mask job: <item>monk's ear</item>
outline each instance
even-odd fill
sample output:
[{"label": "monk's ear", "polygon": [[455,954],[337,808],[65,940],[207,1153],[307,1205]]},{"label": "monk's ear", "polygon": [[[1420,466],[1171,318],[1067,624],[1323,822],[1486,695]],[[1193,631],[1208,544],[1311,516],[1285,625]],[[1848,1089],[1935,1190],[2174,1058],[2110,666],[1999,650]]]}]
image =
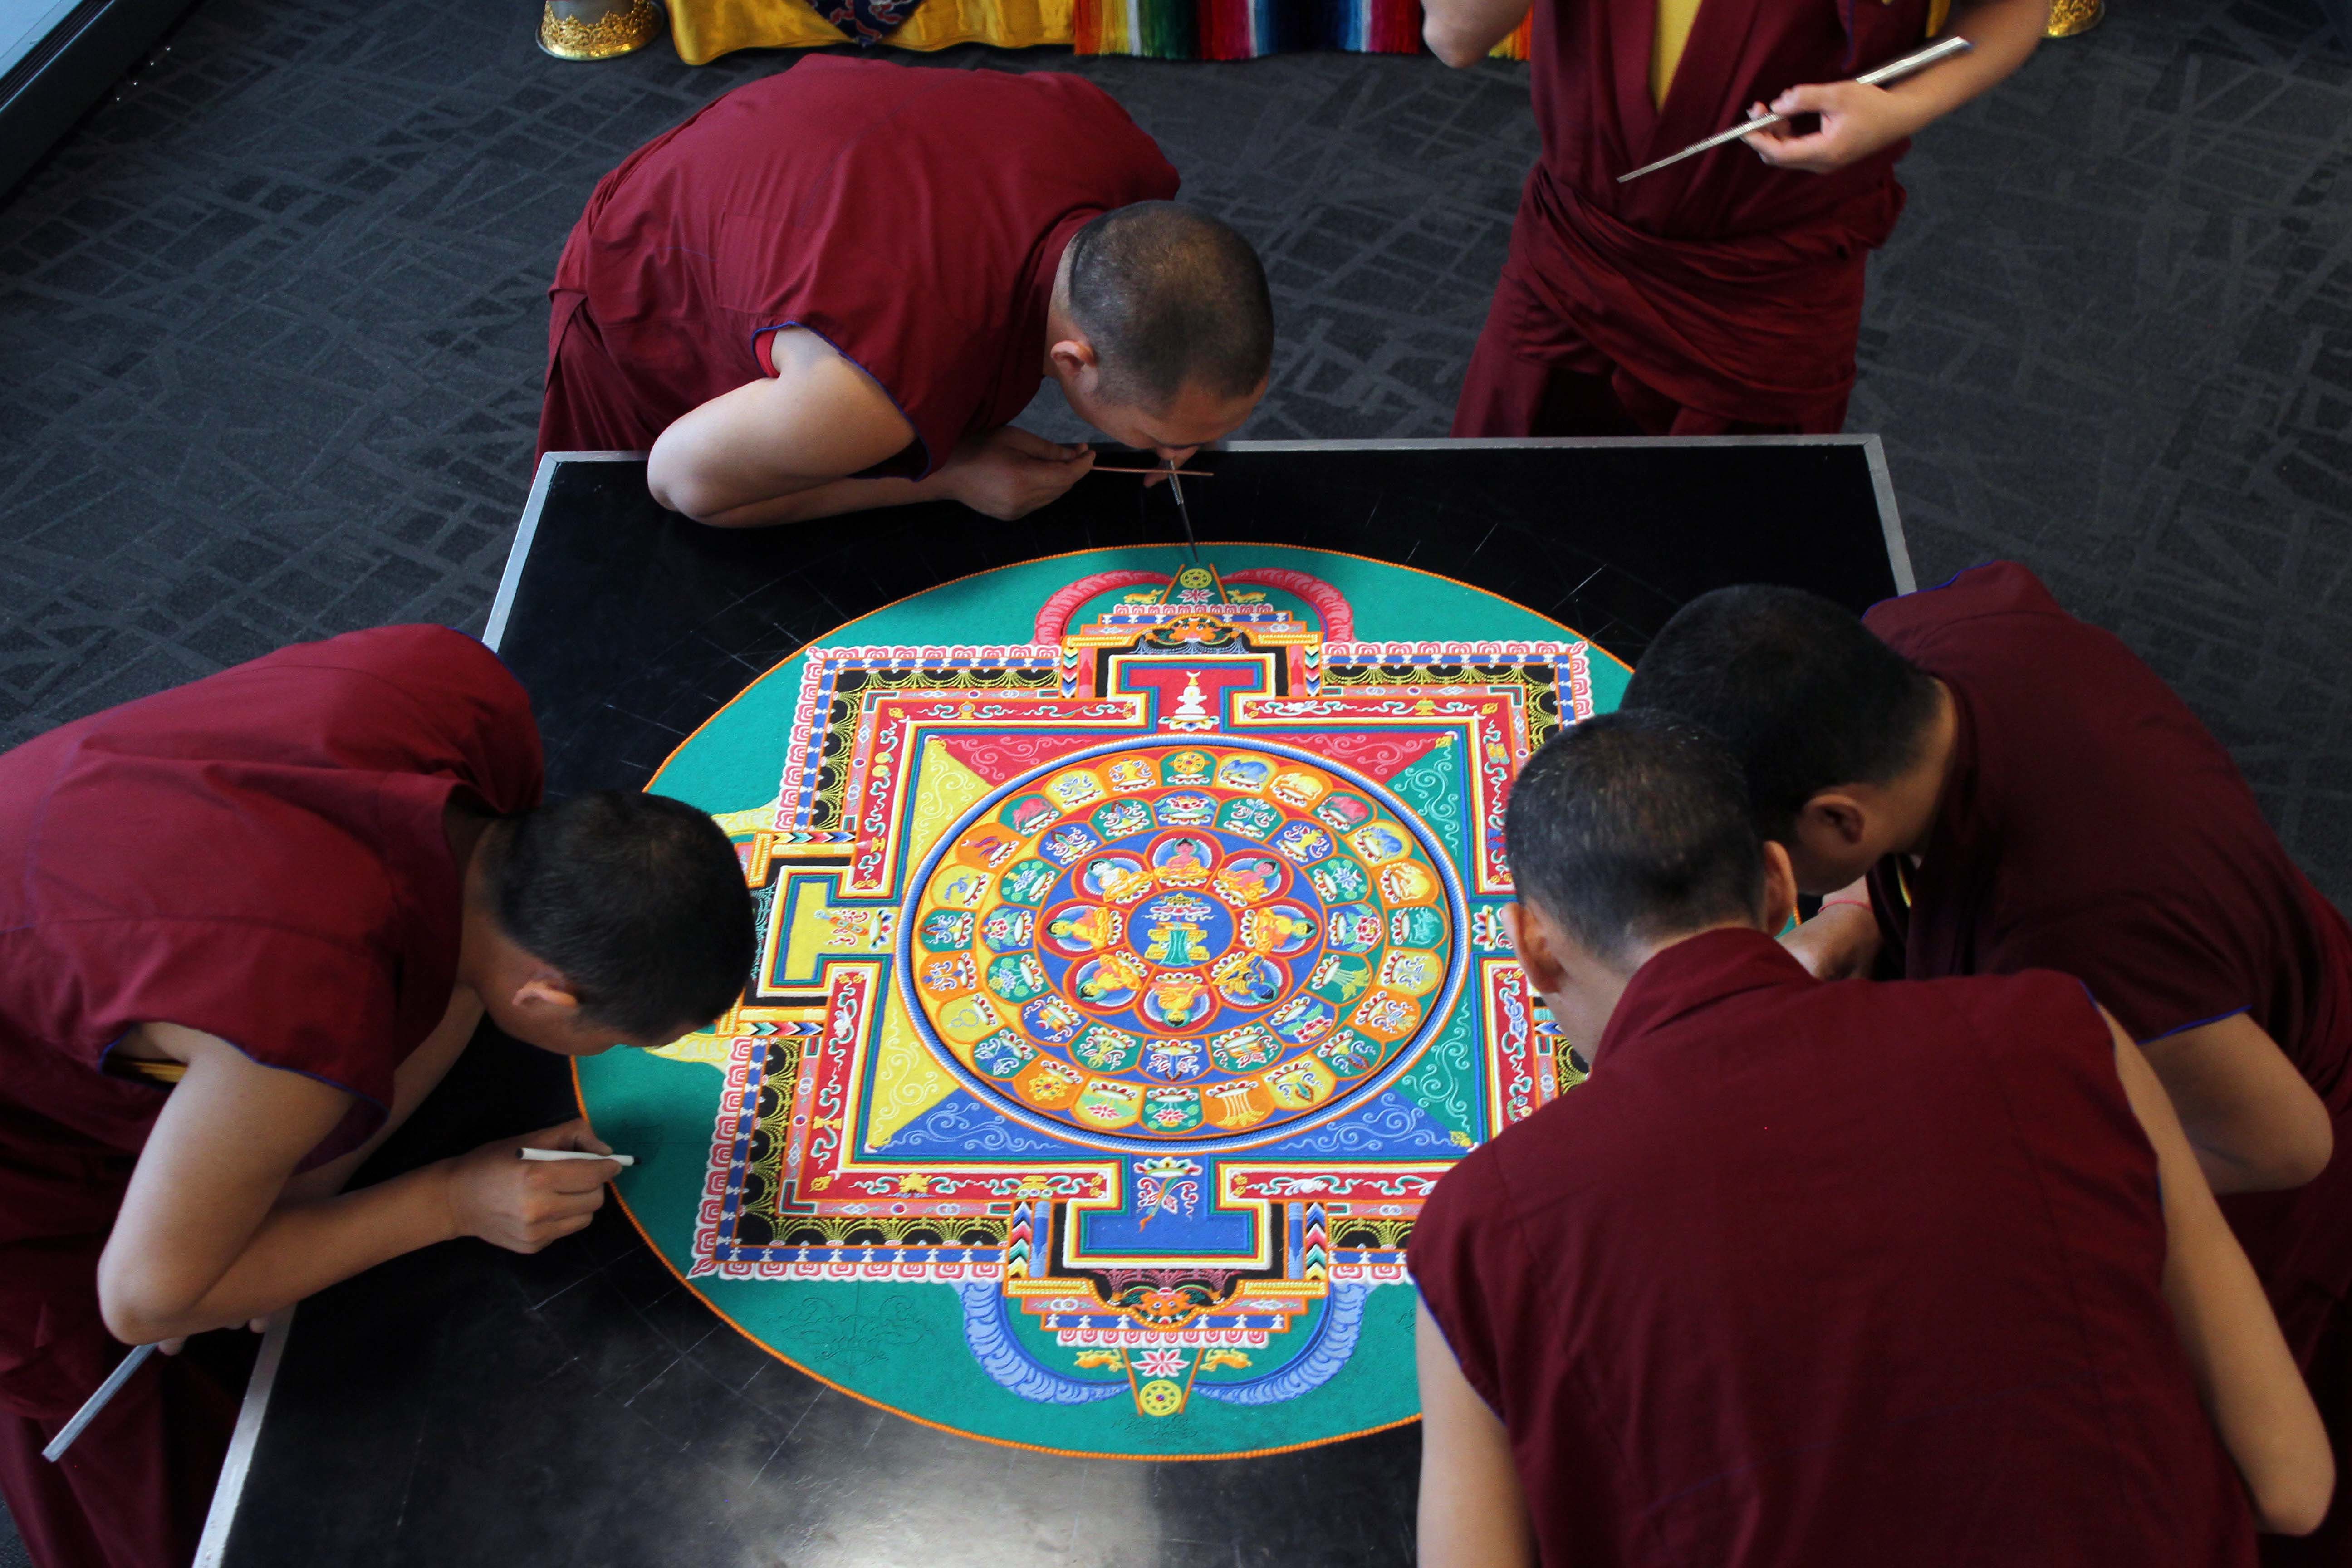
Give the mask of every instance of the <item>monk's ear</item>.
[{"label": "monk's ear", "polygon": [[1082,336],[1073,336],[1055,342],[1049,350],[1049,356],[1060,378],[1066,380],[1098,370],[1098,357],[1092,344]]},{"label": "monk's ear", "polygon": [[1503,918],[1515,952],[1533,990],[1540,995],[1556,994],[1565,987],[1566,976],[1551,927],[1541,912],[1516,900],[1503,909]]},{"label": "monk's ear", "polygon": [[577,1017],[580,1008],[578,997],[564,977],[551,971],[543,970],[533,973],[518,985],[512,995],[511,1005],[520,1013],[551,1018],[568,1019]]},{"label": "monk's ear", "polygon": [[1808,799],[1796,816],[1794,837],[1800,848],[1838,858],[1851,858],[1865,842],[1870,831],[1869,813],[1853,793],[1842,787],[1820,792]]}]

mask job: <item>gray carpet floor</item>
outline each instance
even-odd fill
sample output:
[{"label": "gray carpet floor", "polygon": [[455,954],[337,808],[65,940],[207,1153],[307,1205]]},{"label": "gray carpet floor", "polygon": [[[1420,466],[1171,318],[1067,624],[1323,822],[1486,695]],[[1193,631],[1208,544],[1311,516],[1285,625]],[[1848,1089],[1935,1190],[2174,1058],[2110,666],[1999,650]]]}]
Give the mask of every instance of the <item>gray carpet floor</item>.
[{"label": "gray carpet floor", "polygon": [[[726,89],[792,63],[771,53],[684,68],[666,45],[597,67],[559,64],[534,49],[532,0],[200,0],[173,37],[0,206],[0,744],[293,640],[396,619],[481,626],[528,483],[545,331],[544,285],[563,236],[597,177],[634,146]],[[2326,36],[2314,0],[2122,0],[2105,28],[2043,50],[2009,86],[1927,132],[1904,167],[1912,208],[1874,270],[1851,429],[1882,432],[1922,582],[1998,554],[2029,563],[2079,612],[2122,633],[2179,686],[2230,746],[2296,856],[2337,900],[2352,898],[2352,59]],[[1267,258],[1284,334],[1274,384],[1248,437],[1443,435],[1534,147],[1524,66],[1328,55],[1204,66],[961,49],[938,64],[1076,70],[1106,86],[1163,142],[1195,199],[1249,233]]]},{"label": "gray carpet floor", "polygon": [[[479,625],[527,484],[551,262],[594,179],[634,145],[729,87],[791,63],[759,52],[686,68],[664,43],[617,63],[566,66],[535,51],[529,0],[201,0],[175,37],[0,209],[0,742],[298,638],[399,617]],[[2125,0],[2105,28],[2041,53],[2008,87],[1929,131],[1905,166],[1912,210],[1874,268],[1852,429],[1883,431],[1923,581],[1997,553],[2023,558],[2078,611],[2118,629],[2177,682],[2232,748],[2292,847],[2335,897],[2352,895],[2352,447],[2351,68],[2308,0]],[[1432,59],[1316,55],[1213,66],[972,50],[942,63],[1076,69],[1103,83],[1165,144],[1195,198],[1249,232],[1268,257],[1284,333],[1275,385],[1248,437],[1442,434],[1534,146],[1523,66],[1448,71]]]}]

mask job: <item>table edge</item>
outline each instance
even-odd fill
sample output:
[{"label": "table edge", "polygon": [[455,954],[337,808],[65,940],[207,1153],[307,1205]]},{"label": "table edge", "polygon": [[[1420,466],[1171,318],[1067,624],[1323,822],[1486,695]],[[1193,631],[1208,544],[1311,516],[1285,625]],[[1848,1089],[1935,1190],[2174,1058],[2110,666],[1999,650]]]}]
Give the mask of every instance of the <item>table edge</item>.
[{"label": "table edge", "polygon": [[[1806,446],[1859,446],[1864,452],[1897,593],[1915,593],[1916,584],[1880,436],[1827,435],[1631,437],[1456,437],[1230,441],[1214,444],[1214,450],[1247,452],[1611,447]],[[271,1320],[246,1394],[192,1568],[221,1568],[294,1314],[290,1307]],[[646,458],[645,450],[550,451],[541,458],[481,638],[493,652],[499,651],[556,468],[562,463],[635,461]]]}]

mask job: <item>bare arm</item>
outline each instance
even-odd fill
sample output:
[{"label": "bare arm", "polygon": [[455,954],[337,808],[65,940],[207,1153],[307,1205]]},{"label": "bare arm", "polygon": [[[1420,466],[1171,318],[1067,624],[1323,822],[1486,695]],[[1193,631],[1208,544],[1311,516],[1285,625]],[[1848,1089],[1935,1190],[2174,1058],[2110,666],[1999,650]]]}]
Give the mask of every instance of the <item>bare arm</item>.
[{"label": "bare arm", "polygon": [[1971,52],[1882,89],[1848,81],[1793,86],[1770,101],[1770,110],[1780,114],[1819,113],[1820,129],[1801,137],[1784,124],[1743,139],[1767,163],[1820,173],[1841,168],[1917,132],[2008,78],[2032,55],[2047,26],[2050,0],[1980,0],[1957,10],[1948,31],[1969,38],[1976,47]]},{"label": "bare arm", "polygon": [[467,1047],[483,1015],[482,1004],[469,990],[457,991],[440,1026],[395,1069],[393,1102],[382,1126],[361,1147],[327,1163],[290,1177],[281,1191],[280,1202],[308,1203],[338,1194],[366,1161],[405,1122]]},{"label": "bare arm", "polygon": [[1814,917],[1781,938],[1783,944],[1816,979],[1866,978],[1872,973],[1882,941],[1871,903],[1866,876],[1827,897]]},{"label": "bare arm", "polygon": [[2316,1176],[2333,1155],[2333,1128],[2326,1106],[2265,1031],[2244,1014],[2143,1043],[2138,1048],[2161,1081],[2211,1189],[2220,1193],[2273,1190],[2301,1185]]},{"label": "bare arm", "polygon": [[2118,1073],[2129,1101],[2157,1155],[2168,1241],[2163,1289],[2206,1409],[2247,1488],[2261,1530],[2302,1535],[2315,1529],[2326,1512],[2335,1482],[2334,1460],[2326,1433],[2252,1268],[2221,1215],[2162,1084],[2139,1050],[2110,1018]]},{"label": "bare arm", "polygon": [[890,458],[914,441],[914,429],[880,386],[813,332],[785,328],[770,336],[776,373],[710,399],[673,422],[656,441],[648,460],[647,489],[661,505],[717,526],[742,526],[794,521],[828,514],[818,493],[845,483],[872,492],[877,506],[925,499],[909,480],[844,480]]},{"label": "bare arm", "polygon": [[1000,519],[1016,517],[1062,493],[1091,467],[1091,450],[1060,447],[1023,430],[1001,430],[962,444],[924,479],[849,478],[892,458],[916,439],[913,427],[879,385],[812,331],[786,328],[772,333],[772,354],[778,373],[721,395],[680,416],[656,441],[647,465],[647,488],[657,503],[715,527],[767,526],[935,500],[956,500]]},{"label": "bare arm", "polygon": [[100,1308],[110,1331],[128,1343],[152,1342],[261,1317],[391,1258],[456,1236],[473,1235],[523,1252],[586,1226],[617,1166],[593,1162],[527,1163],[514,1158],[520,1143],[600,1149],[580,1123],[490,1145],[347,1195],[279,1205],[294,1167],[339,1122],[350,1101],[345,1092],[297,1073],[264,1067],[220,1039],[167,1024],[149,1024],[144,1028],[189,1070],[168,1098],[136,1165],[98,1270]]},{"label": "bare arm", "polygon": [[1503,1424],[1465,1380],[1448,1344],[1424,1304],[1417,1307],[1416,1352],[1423,1428],[1418,1511],[1418,1545],[1420,1568],[1536,1568],[1532,1526]]},{"label": "bare arm", "polygon": [[1529,15],[1532,0],[1425,0],[1423,34],[1425,43],[1443,62],[1456,68],[1466,68],[1484,58]]}]

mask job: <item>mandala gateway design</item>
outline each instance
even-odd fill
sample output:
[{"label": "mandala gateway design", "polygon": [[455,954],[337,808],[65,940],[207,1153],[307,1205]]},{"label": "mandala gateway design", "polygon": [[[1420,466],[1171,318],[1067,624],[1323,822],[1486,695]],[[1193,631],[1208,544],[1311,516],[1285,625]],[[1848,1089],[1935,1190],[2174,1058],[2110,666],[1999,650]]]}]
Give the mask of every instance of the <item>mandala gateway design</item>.
[{"label": "mandala gateway design", "polygon": [[1393,1080],[1450,1010],[1466,962],[1460,889],[1436,842],[1384,788],[1298,749],[1267,743],[1241,747],[1160,740],[1112,743],[1032,772],[988,797],[944,837],[915,880],[917,894],[903,916],[899,970],[914,978],[918,1026],[951,1070],[984,1101],[1024,1125],[1101,1149],[1185,1153],[1260,1145],[1324,1121]]},{"label": "mandala gateway design", "polygon": [[[742,1003],[711,1032],[668,1047],[630,1095],[694,1095],[678,1058],[721,1069],[716,1105],[698,1089],[710,1151],[681,1267],[751,1332],[849,1391],[973,1435],[1097,1454],[1232,1453],[1339,1437],[1412,1411],[1409,1311],[1390,1299],[1421,1201],[1460,1154],[1573,1083],[1507,947],[1503,807],[1516,769],[1559,725],[1594,710],[1590,650],[1581,641],[1358,642],[1349,600],[1317,575],[1270,567],[1097,572],[1045,593],[1028,643],[823,642],[772,678],[797,683],[775,807],[730,820],[762,913],[762,952]],[[625,1066],[583,1065],[589,1110]],[[881,1352],[880,1323],[922,1349]]]}]

